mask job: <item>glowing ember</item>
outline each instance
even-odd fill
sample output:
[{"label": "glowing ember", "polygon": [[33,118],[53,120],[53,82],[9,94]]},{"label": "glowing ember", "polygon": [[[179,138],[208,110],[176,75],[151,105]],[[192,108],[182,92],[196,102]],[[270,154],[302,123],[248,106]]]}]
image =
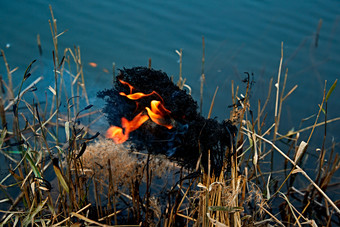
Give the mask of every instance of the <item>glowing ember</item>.
[{"label": "glowing ember", "polygon": [[[129,121],[124,117],[121,119],[121,123],[122,127],[115,126],[111,126],[107,131],[106,136],[107,138],[111,138],[114,142],[118,144],[123,143],[129,138],[129,133],[136,130],[143,124],[150,119],[157,124],[165,127],[169,130],[173,128],[170,117],[171,111],[170,111],[164,107],[163,102],[164,102],[161,96],[157,92],[153,91],[151,93],[147,94],[140,92],[133,93],[134,87],[125,81],[119,80],[123,85],[129,86],[130,94],[125,94],[124,92],[120,92],[119,94],[126,97],[130,100],[138,100],[144,97],[149,97],[147,96],[155,95],[159,97],[162,101],[154,100],[150,101],[150,107],[144,107],[148,115],[144,114],[145,111],[140,112],[137,116],[135,116],[133,120]],[[137,101],[136,102],[137,106],[138,105]]]}]

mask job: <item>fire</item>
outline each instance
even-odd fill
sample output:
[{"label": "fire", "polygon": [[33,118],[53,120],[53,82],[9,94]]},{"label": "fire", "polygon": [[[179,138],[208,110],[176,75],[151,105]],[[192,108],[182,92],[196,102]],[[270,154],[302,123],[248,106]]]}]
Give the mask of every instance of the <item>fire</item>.
[{"label": "fire", "polygon": [[134,87],[125,81],[119,80],[123,85],[128,85],[130,92],[130,94],[127,94],[121,91],[119,94],[126,97],[131,100],[138,100],[144,97],[149,97],[147,96],[155,95],[159,97],[162,101],[154,100],[150,101],[150,107],[145,107],[147,115],[146,115],[144,110],[137,115],[130,121],[125,118],[121,118],[121,123],[122,127],[115,126],[111,126],[107,131],[106,136],[107,138],[111,138],[115,143],[120,144],[125,142],[129,137],[129,133],[136,130],[143,124],[150,119],[157,124],[165,127],[169,130],[173,128],[170,117],[171,111],[165,108],[163,104],[164,102],[162,98],[156,91],[152,91],[151,93],[147,94],[140,92],[133,93]]},{"label": "fire", "polygon": [[127,95],[123,92],[120,92],[119,94],[128,98],[132,100],[137,100],[144,97],[150,96],[154,94],[158,94],[154,91],[148,94],[146,94],[139,92]]},{"label": "fire", "polygon": [[149,116],[153,122],[154,121],[157,124],[161,125],[169,129],[171,129],[174,127],[170,124],[166,124],[165,122],[165,118],[167,114],[168,116],[171,112],[164,107],[161,103],[160,101],[152,100],[150,104],[151,104],[151,109],[147,107],[146,108],[147,111]]},{"label": "fire", "polygon": [[121,120],[122,124],[122,128],[115,126],[111,126],[107,131],[106,136],[107,138],[111,138],[114,142],[118,144],[123,143],[129,138],[129,133],[135,130],[140,127],[143,123],[149,119],[150,118],[146,115],[141,115],[144,113],[139,113],[132,121],[128,121],[124,116]]}]

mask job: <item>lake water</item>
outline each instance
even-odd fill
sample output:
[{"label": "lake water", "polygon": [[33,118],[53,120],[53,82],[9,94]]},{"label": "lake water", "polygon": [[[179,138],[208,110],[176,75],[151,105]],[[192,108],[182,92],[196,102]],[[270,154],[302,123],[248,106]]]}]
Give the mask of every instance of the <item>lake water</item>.
[{"label": "lake water", "polygon": [[[183,49],[183,75],[192,89],[192,95],[198,102],[200,94],[200,84],[202,49],[202,35],[205,39],[205,67],[206,81],[204,91],[204,99],[203,114],[207,115],[212,97],[217,86],[219,87],[212,115],[221,119],[228,118],[230,110],[226,107],[231,104],[231,84],[232,80],[244,90],[244,85],[241,81],[245,78],[244,72],[254,73],[255,84],[252,90],[252,108],[255,113],[258,99],[264,103],[270,78],[277,79],[282,41],[284,54],[283,72],[288,67],[288,79],[286,91],[290,90],[294,85],[298,85],[297,90],[285,101],[280,132],[284,133],[293,127],[298,128],[301,119],[316,113],[323,94],[324,80],[328,81],[327,90],[340,74],[340,3],[336,1],[305,1],[298,3],[294,1],[181,1],[177,0],[169,1],[150,0],[144,1],[119,1],[60,0],[51,2],[58,25],[59,32],[67,30],[59,39],[59,50],[79,44],[82,52],[82,60],[91,103],[97,105],[96,92],[111,86],[112,75],[103,72],[103,68],[111,70],[113,61],[117,68],[148,65],[148,58],[152,58],[152,66],[178,78],[179,69],[178,56],[174,50]],[[11,67],[19,66],[19,70],[14,75],[14,82],[19,82],[27,65],[34,59],[38,59],[45,79],[38,87],[44,89],[46,84],[53,83],[50,79],[53,75],[52,52],[53,47],[49,25],[50,14],[48,1],[42,0],[32,1],[1,1],[0,6],[0,48],[4,50]],[[340,88],[337,87],[329,100],[329,119],[340,116]],[[328,126],[329,142],[333,136],[336,141],[340,141],[338,130],[340,123],[334,123]],[[40,58],[36,41],[37,33],[41,38],[43,54]],[[317,47],[314,43],[320,18],[322,22]],[[6,73],[4,65],[1,60],[0,72],[5,78]],[[268,108],[268,115],[273,116],[274,104]],[[89,61],[97,63],[99,67],[93,68],[88,65]],[[304,126],[312,125],[313,120],[309,120]]]}]

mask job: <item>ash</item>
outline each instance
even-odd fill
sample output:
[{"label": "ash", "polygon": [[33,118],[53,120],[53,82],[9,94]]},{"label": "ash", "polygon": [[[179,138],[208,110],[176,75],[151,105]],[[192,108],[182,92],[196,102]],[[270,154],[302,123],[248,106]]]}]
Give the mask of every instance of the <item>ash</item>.
[{"label": "ash", "polygon": [[134,92],[141,92],[147,94],[156,91],[163,99],[165,108],[171,111],[170,116],[174,127],[170,130],[149,120],[139,128],[131,133],[129,139],[131,145],[131,149],[140,151],[145,150],[153,154],[162,154],[167,156],[170,160],[174,160],[184,167],[194,170],[201,155],[201,165],[206,173],[208,169],[208,152],[210,149],[211,170],[215,175],[219,175],[223,166],[229,162],[235,135],[237,131],[236,127],[228,120],[220,122],[214,119],[206,119],[198,113],[198,106],[191,96],[174,84],[164,72],[143,67],[135,67],[133,68],[120,70],[119,74],[115,79],[113,88],[98,92],[98,96],[107,102],[103,110],[110,125],[121,126],[121,118],[124,117],[131,121],[139,112],[145,111],[145,107],[149,107],[151,100],[160,99],[156,96],[144,97],[136,102],[118,94],[121,92],[129,93],[129,87],[119,82],[121,80],[130,83],[134,88]]}]

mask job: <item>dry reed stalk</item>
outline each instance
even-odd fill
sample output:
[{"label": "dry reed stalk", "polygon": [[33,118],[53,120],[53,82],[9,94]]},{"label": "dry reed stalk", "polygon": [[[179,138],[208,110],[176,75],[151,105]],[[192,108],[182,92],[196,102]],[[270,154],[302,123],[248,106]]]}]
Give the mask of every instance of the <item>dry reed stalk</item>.
[{"label": "dry reed stalk", "polygon": [[279,96],[280,80],[281,72],[283,57],[283,42],[281,42],[281,55],[279,67],[278,73],[277,84],[276,82],[275,86],[277,90],[276,95],[275,107],[275,111],[274,115],[275,117],[275,121],[277,121],[278,113]]},{"label": "dry reed stalk", "polygon": [[297,225],[296,224],[300,227],[301,227],[301,225],[299,221],[299,220],[295,214],[294,206],[290,203],[288,198],[282,193],[280,191],[280,194],[284,199],[286,201],[291,212],[292,213],[295,220],[295,224],[293,225]]},{"label": "dry reed stalk", "polygon": [[71,212],[71,215],[76,217],[88,223],[90,223],[95,225],[97,226],[108,227],[111,225],[102,224],[96,221],[90,219],[78,213]]},{"label": "dry reed stalk", "polygon": [[265,103],[262,108],[260,112],[259,112],[257,117],[255,121],[255,124],[258,123],[258,129],[262,128],[260,127],[259,126],[260,122],[260,118],[261,118],[269,102],[271,94],[271,90],[272,86],[273,78],[271,78],[269,83],[269,87],[267,97]]},{"label": "dry reed stalk", "polygon": [[[108,211],[111,211],[112,210],[111,205],[111,196],[114,197],[115,192],[114,192],[112,175],[111,164],[110,159],[108,159],[108,164],[107,162],[108,167],[109,181],[109,186],[108,193],[107,198],[108,196],[108,202],[107,207]],[[111,218],[109,217],[108,221],[109,223],[111,222]],[[116,213],[116,207],[114,204],[115,211],[114,209],[114,213]],[[115,199],[113,199],[113,203],[115,204]],[[117,224],[116,219],[115,220],[115,224]],[[113,195],[110,194],[113,193]]]},{"label": "dry reed stalk", "polygon": [[275,125],[276,126],[275,129],[275,134],[277,134],[278,133],[279,123],[281,119],[282,109],[282,105],[284,100],[283,97],[285,91],[287,79],[288,72],[288,68],[287,68],[285,73],[284,82],[282,88],[282,90],[280,96],[279,109],[277,117],[277,121]]},{"label": "dry reed stalk", "polygon": [[[274,114],[275,124],[273,136],[273,141],[275,142],[277,136],[280,119],[281,112],[282,100],[282,99],[279,100],[280,90],[280,80],[282,68],[283,56],[283,42],[281,42],[281,53],[280,62],[279,66],[278,73],[277,81],[275,85],[276,89],[276,93],[275,110]],[[274,161],[274,154],[272,148],[271,150],[271,171],[273,171]],[[282,98],[282,95],[283,91],[281,92],[281,96]],[[284,85],[282,89],[283,90],[284,90]]]},{"label": "dry reed stalk", "polygon": [[[61,225],[68,221],[69,221],[72,216],[68,217],[61,221],[53,225],[53,227],[56,227]],[[88,204],[76,212],[74,212],[78,214],[89,208],[92,204],[90,203]]]},{"label": "dry reed stalk", "polygon": [[[7,126],[6,113],[4,109],[4,101],[2,97],[3,95],[1,91],[0,93],[1,94],[0,101],[0,115],[2,126],[2,127],[4,130]],[[2,79],[3,78],[0,78],[0,82]],[[1,88],[1,83],[0,86]]]},{"label": "dry reed stalk", "polygon": [[51,17],[52,19],[52,23],[50,19],[49,22],[49,24],[52,36],[53,43],[55,50],[56,55],[52,57],[54,57],[53,61],[59,62],[58,53],[58,36],[56,19],[55,20],[54,15],[51,4],[49,5]]},{"label": "dry reed stalk", "polygon": [[[320,122],[318,123],[316,122],[312,125],[289,133],[289,136],[295,135],[299,133],[304,132],[308,130],[312,129],[313,133],[315,129],[316,128],[322,126],[327,123],[328,124],[333,122],[338,121],[340,120],[340,117],[337,117],[332,119],[325,121],[327,122]],[[285,138],[283,137],[285,136],[281,136],[281,137],[278,138],[280,139]]]},{"label": "dry reed stalk", "polygon": [[285,225],[272,214],[266,209],[263,207],[260,208],[267,213],[273,220],[281,226],[285,227]]},{"label": "dry reed stalk", "polygon": [[[231,84],[231,90],[232,104],[233,108],[236,104],[236,100],[234,88],[234,82],[232,79]],[[233,109],[234,111],[234,108]]]},{"label": "dry reed stalk", "polygon": [[21,100],[22,96],[36,85],[43,79],[42,75],[41,77],[39,77],[28,86],[19,93],[21,94],[19,94],[13,99],[8,103],[4,109],[4,111],[8,111],[9,109],[10,108],[16,103],[20,100]]},{"label": "dry reed stalk", "polygon": [[[175,210],[175,215],[179,215],[180,214],[179,212],[181,207],[184,202],[185,199],[189,200],[188,196],[187,196],[190,191],[190,189],[194,182],[193,181],[191,182],[190,183],[187,189],[183,195],[182,199],[181,200],[178,205],[176,212]],[[178,184],[177,186],[180,188],[180,187]]]},{"label": "dry reed stalk", "polygon": [[325,83],[324,96],[325,107],[323,110],[325,116],[324,123],[325,121],[324,128],[324,136],[320,154],[319,157],[319,169],[315,182],[320,185],[320,178],[322,174],[323,176],[322,169],[323,169],[326,152],[325,148],[325,144],[327,133],[327,115],[328,107],[327,109],[328,103],[328,99],[330,95],[334,89],[337,83],[337,80],[336,80],[326,95],[326,85]]},{"label": "dry reed stalk", "polygon": [[79,69],[81,77],[80,87],[82,88],[82,92],[85,98],[87,106],[88,105],[90,104],[89,101],[87,93],[85,84],[85,80],[83,70],[83,66],[81,62],[81,55],[80,48],[79,46],[77,47],[78,53],[78,59],[77,63],[79,64]]},{"label": "dry reed stalk", "polygon": [[[232,168],[231,177],[231,182],[232,188],[234,192],[238,193],[240,189],[239,188],[239,180],[240,178],[238,174],[238,171],[237,156],[235,152],[234,157],[231,161],[231,166],[232,164],[231,170]],[[240,214],[241,213],[237,212],[233,214],[233,220],[234,226],[241,226],[241,219]],[[239,206],[238,199],[238,195],[234,197],[233,202],[231,205],[233,207],[237,207]]]},{"label": "dry reed stalk", "polygon": [[[59,62],[58,49],[58,37],[64,33],[65,31],[59,34],[58,35],[56,19],[54,17],[53,11],[51,5],[49,5],[51,15],[52,23],[50,19],[49,22],[54,47],[54,51],[52,51],[53,57],[54,73],[55,81],[53,101],[55,97],[56,105],[56,111],[57,109],[56,116],[56,142],[57,146],[59,142],[58,140],[59,136],[58,137],[59,129],[59,123],[58,125],[59,114],[60,98],[59,91],[61,87],[61,85],[59,89],[58,84],[58,73],[62,72],[61,68],[64,62],[64,56],[61,61],[62,62]],[[51,111],[52,112],[53,105],[52,104]],[[62,80],[60,81],[61,83],[59,84],[62,84]],[[62,74],[61,77],[62,79]]]},{"label": "dry reed stalk", "polygon": [[183,83],[182,72],[182,54],[183,56],[182,48],[180,48],[180,51],[176,50],[177,55],[178,53],[179,59],[179,81],[178,79],[177,86],[181,89],[183,89],[184,81]]},{"label": "dry reed stalk", "polygon": [[212,111],[214,104],[214,103],[218,89],[220,87],[217,86],[214,93],[213,99],[212,99],[209,111],[207,118],[209,119],[211,117]]},{"label": "dry reed stalk", "polygon": [[13,89],[12,76],[12,72],[10,70],[9,65],[6,58],[4,51],[1,48],[1,54],[3,58],[7,72],[8,82],[8,87],[4,81],[1,82],[5,85],[6,89],[7,87],[8,95],[9,93],[8,99],[13,99],[14,97]]}]

